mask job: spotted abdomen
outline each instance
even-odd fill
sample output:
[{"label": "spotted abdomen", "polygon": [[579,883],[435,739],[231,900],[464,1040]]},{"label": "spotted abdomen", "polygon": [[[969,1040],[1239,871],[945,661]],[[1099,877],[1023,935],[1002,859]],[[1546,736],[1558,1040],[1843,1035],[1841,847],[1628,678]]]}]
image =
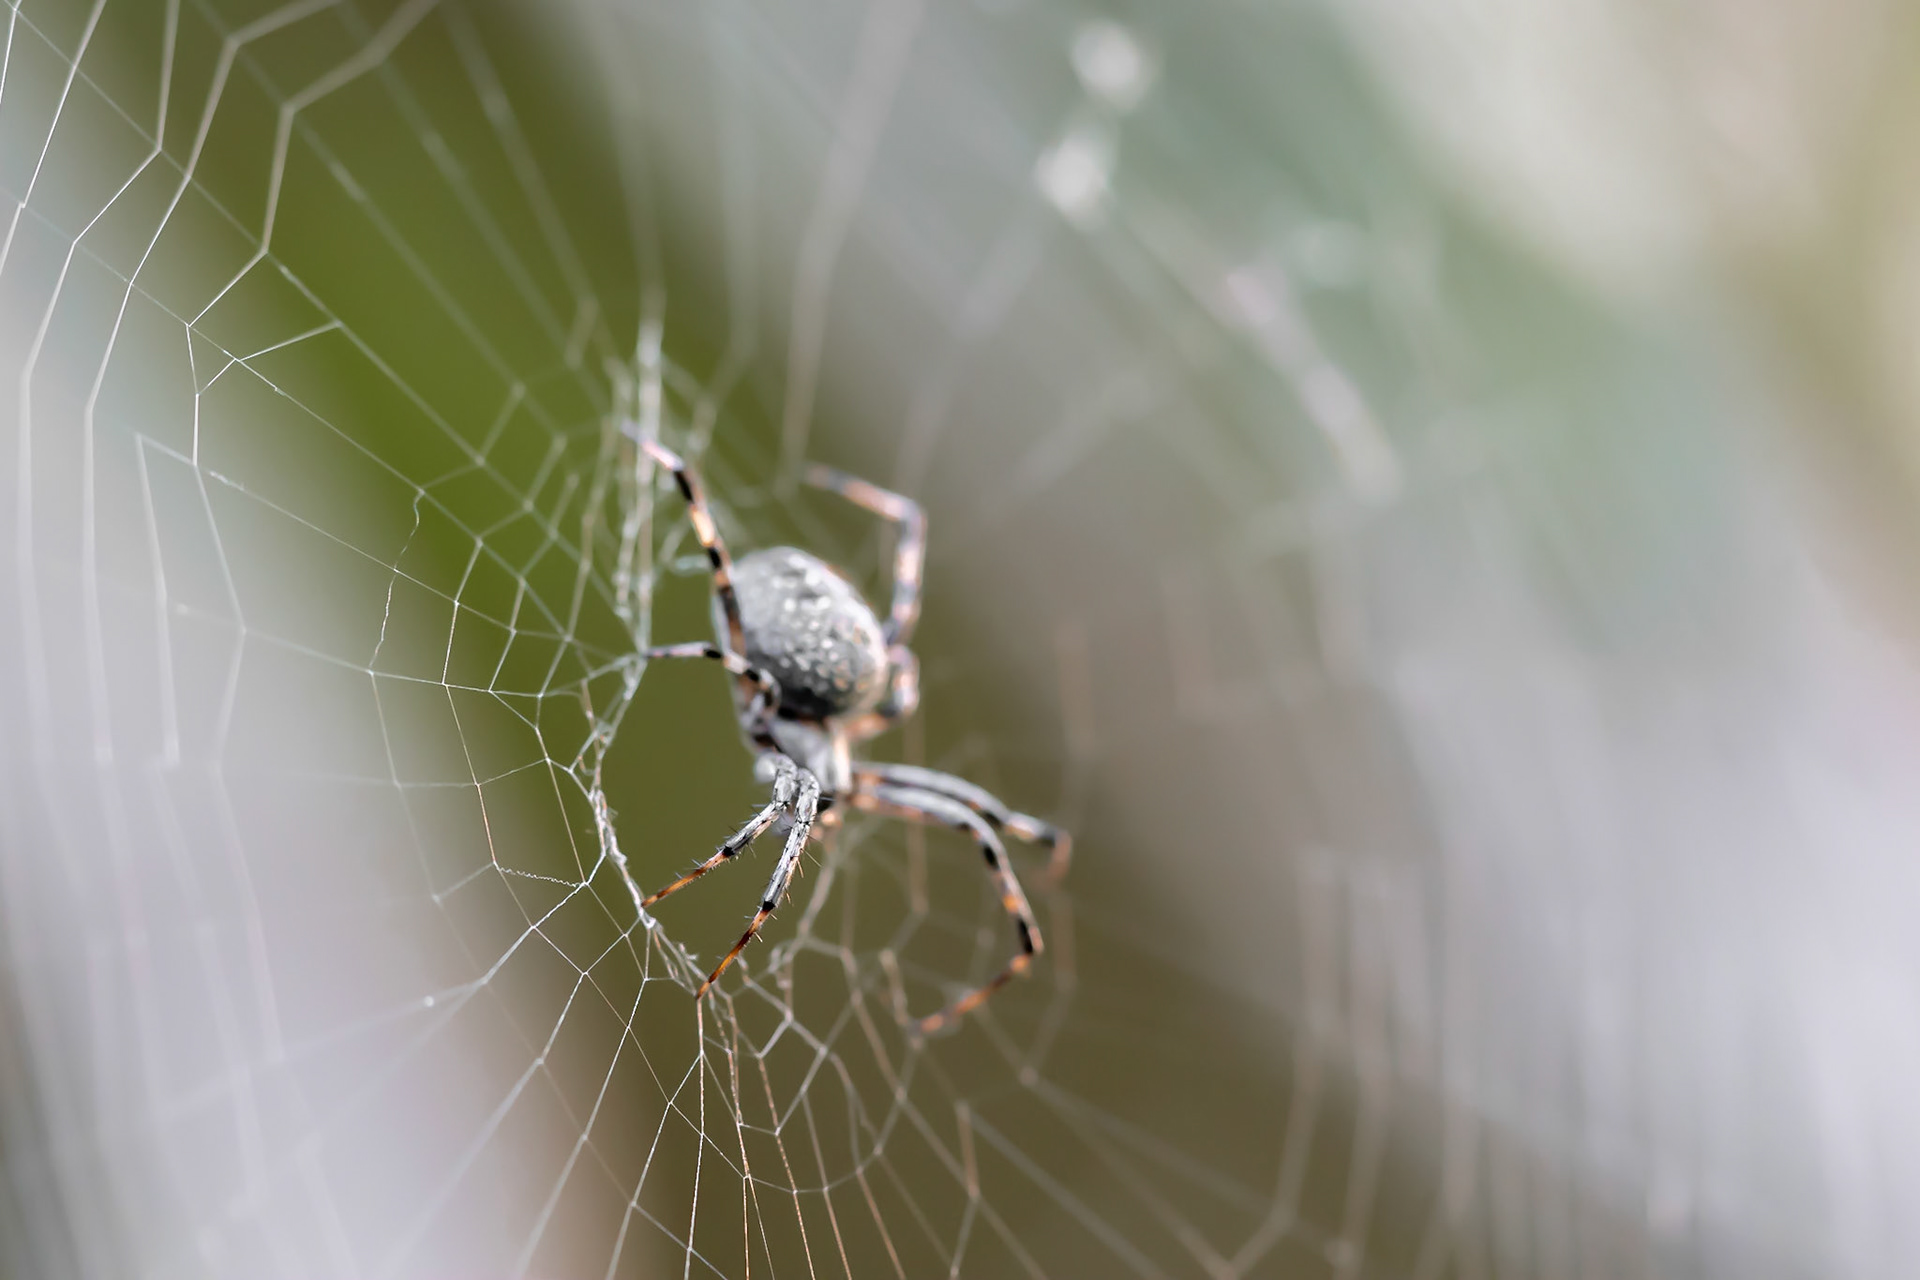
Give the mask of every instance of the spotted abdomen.
[{"label": "spotted abdomen", "polygon": [[820,559],[796,548],[778,547],[749,553],[733,564],[733,578],[744,630],[746,657],[776,677],[782,692],[780,714],[791,719],[816,720],[865,712],[878,705],[888,681],[887,645],[881,623],[854,585]]}]

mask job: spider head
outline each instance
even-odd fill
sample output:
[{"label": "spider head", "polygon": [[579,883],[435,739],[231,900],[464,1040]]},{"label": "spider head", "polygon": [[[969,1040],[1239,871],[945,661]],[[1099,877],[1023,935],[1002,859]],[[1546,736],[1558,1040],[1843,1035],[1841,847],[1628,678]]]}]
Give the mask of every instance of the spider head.
[{"label": "spider head", "polygon": [[[780,718],[814,723],[873,711],[897,688],[884,626],[860,592],[841,571],[808,552],[787,546],[751,552],[733,563],[733,582],[740,609],[747,659],[776,677],[781,689]],[[716,626],[725,627],[716,603]]]}]

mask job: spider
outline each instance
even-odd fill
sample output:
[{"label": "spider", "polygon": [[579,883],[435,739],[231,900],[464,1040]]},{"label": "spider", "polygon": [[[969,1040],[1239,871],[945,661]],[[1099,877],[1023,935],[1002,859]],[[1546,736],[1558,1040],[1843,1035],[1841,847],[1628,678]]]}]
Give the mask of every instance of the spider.
[{"label": "spider", "polygon": [[654,439],[639,441],[654,461],[672,472],[711,568],[715,641],[652,647],[645,657],[718,661],[734,676],[733,692],[741,733],[756,756],[755,777],[772,791],[766,805],[707,859],[641,902],[647,909],[745,851],[755,839],[784,822],[785,845],[748,928],[697,990],[696,1000],[706,993],[765,925],[787,893],[811,833],[838,821],[835,805],[914,823],[950,827],[976,840],[1017,936],[1018,950],[995,977],[917,1023],[923,1035],[949,1027],[1015,977],[1026,974],[1045,944],[1000,838],[1001,831],[1050,849],[1047,878],[1057,884],[1072,857],[1068,832],[1010,808],[980,786],[930,768],[857,760],[853,749],[913,715],[918,705],[918,661],[907,644],[917,621],[927,525],[918,503],[822,465],[809,468],[804,480],[890,521],[896,529],[892,600],[883,622],[842,570],[799,548],[774,546],[731,560],[692,468]]}]

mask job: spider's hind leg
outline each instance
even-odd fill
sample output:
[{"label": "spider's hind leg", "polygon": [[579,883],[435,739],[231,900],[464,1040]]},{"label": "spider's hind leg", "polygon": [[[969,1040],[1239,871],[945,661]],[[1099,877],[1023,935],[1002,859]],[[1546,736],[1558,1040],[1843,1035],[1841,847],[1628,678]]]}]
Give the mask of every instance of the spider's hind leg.
[{"label": "spider's hind leg", "polygon": [[893,523],[897,529],[893,578],[893,595],[886,628],[888,644],[904,644],[909,641],[921,610],[919,601],[926,549],[926,518],[918,502],[831,468],[816,464],[809,467],[803,477],[807,484],[833,493]]},{"label": "spider's hind leg", "polygon": [[744,627],[733,583],[732,561],[704,493],[702,484],[694,470],[678,455],[653,439],[642,439],[639,444],[653,461],[671,471],[686,504],[692,529],[708,558],[714,590],[725,622],[724,634],[720,638],[722,648],[731,656],[745,653]]}]

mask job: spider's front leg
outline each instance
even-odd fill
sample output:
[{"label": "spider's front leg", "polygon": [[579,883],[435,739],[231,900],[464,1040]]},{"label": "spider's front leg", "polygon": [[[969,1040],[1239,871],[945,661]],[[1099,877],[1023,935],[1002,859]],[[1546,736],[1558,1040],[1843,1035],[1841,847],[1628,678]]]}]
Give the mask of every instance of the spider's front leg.
[{"label": "spider's front leg", "polygon": [[763,766],[771,771],[771,798],[759,813],[719,846],[714,854],[667,886],[643,899],[642,906],[647,908],[690,884],[725,862],[737,856],[776,823],[783,814],[793,811],[802,790],[802,776],[813,777],[784,755],[773,751],[760,756],[756,772]]},{"label": "spider's front leg", "polygon": [[696,999],[703,997],[739,954],[751,943],[782,901],[796,873],[818,810],[821,793],[820,783],[814,774],[781,757],[796,775],[798,789],[792,804],[792,819],[782,854],[747,930],[711,973],[696,993]]},{"label": "spider's front leg", "polygon": [[782,814],[793,811],[811,775],[779,750],[766,726],[766,717],[779,700],[779,687],[773,676],[733,653],[703,641],[657,647],[646,651],[649,659],[698,659],[719,662],[755,692],[742,717],[743,729],[764,749],[756,765],[756,773],[770,769],[770,775],[760,778],[772,786],[771,798],[758,814],[721,845],[712,856],[670,884],[643,899],[641,906],[647,909],[743,852],[752,842],[776,823]]}]

